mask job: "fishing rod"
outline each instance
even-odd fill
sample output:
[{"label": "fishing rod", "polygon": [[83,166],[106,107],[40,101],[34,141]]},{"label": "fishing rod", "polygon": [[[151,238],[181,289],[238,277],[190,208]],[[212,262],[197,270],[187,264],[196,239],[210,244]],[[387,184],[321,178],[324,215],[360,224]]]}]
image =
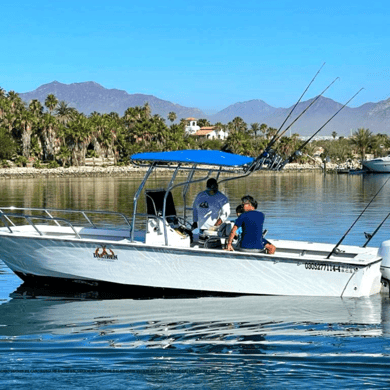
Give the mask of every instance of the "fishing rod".
[{"label": "fishing rod", "polygon": [[295,157],[301,155],[301,151],[325,126],[343,109],[345,108],[347,104],[353,100],[364,88],[362,88],[354,95],[331,117],[327,120],[323,126],[322,126],[307,140],[293,153],[281,164],[280,169],[282,169],[287,163],[291,163]]},{"label": "fishing rod", "polygon": [[[276,141],[278,134],[301,100],[324,66],[325,61],[310,82],[302,94],[281,125],[278,130],[273,137],[264,150],[252,163],[247,169],[247,171],[252,171],[261,169],[262,166],[266,158],[270,156],[271,149]],[[275,158],[278,157],[275,153],[271,153],[273,156],[273,160],[270,165],[275,165]],[[279,165],[279,161],[278,163],[277,165]]]},{"label": "fishing rod", "polygon": [[302,112],[284,131],[279,135],[275,141],[276,142],[287,132],[302,115],[319,99],[339,78],[340,77],[336,77],[318,96],[314,99],[312,101]]},{"label": "fishing rod", "polygon": [[278,130],[273,137],[267,146],[264,152],[268,152],[276,141],[276,138],[278,134],[281,130],[286,122],[289,118],[309,88],[324,66],[326,62],[324,62],[311,81],[302,94],[289,113]]},{"label": "fishing rod", "polygon": [[381,228],[384,223],[388,218],[390,215],[390,213],[388,213],[386,217],[384,219],[375,230],[372,234],[366,233],[365,234],[367,240],[363,246],[364,249],[367,245],[376,234],[380,228]]},{"label": "fishing rod", "polygon": [[390,177],[389,177],[377,192],[374,196],[361,213],[358,217],[353,223],[344,235],[339,241],[329,254],[327,257],[328,260],[332,254],[335,253],[338,247],[348,234],[353,227],[364,213],[377,196],[381,191],[387,183],[389,181]]}]

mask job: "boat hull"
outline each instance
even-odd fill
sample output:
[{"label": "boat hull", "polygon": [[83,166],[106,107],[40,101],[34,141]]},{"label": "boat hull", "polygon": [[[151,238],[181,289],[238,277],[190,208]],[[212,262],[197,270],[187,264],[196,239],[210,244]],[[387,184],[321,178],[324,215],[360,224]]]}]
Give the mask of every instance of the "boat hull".
[{"label": "boat hull", "polygon": [[122,240],[118,242],[112,241],[20,236],[2,232],[0,236],[0,258],[20,277],[27,280],[33,277],[63,280],[89,284],[110,283],[131,288],[153,288],[184,292],[198,292],[223,295],[227,294],[321,296],[335,296],[354,297],[369,296],[380,292],[380,265],[381,257],[375,258],[370,263],[354,264],[332,259],[319,259],[314,256],[291,257],[278,255],[254,254],[197,248],[180,248],[153,246]]},{"label": "boat hull", "polygon": [[379,159],[376,159],[372,160],[368,160],[362,161],[362,167],[371,172],[380,173],[390,173],[390,159],[386,160]]}]

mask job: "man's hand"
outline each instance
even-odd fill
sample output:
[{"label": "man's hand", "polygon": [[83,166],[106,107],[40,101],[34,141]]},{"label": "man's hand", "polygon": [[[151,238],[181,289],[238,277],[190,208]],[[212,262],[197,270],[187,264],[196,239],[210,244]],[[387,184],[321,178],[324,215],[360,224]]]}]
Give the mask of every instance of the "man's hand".
[{"label": "man's hand", "polygon": [[231,243],[229,244],[228,242],[226,250],[230,251],[234,251],[234,249]]},{"label": "man's hand", "polygon": [[214,226],[220,226],[222,224],[222,220],[219,218],[218,218]]}]

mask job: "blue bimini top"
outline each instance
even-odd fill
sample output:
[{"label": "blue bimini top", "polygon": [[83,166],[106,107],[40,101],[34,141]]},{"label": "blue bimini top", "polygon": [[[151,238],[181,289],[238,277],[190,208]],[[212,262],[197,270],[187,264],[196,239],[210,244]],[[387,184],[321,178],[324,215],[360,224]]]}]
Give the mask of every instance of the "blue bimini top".
[{"label": "blue bimini top", "polygon": [[249,165],[254,161],[254,158],[250,157],[213,150],[180,150],[178,151],[157,152],[141,153],[132,155],[131,160],[135,162],[146,161],[152,162],[173,163],[201,164],[204,165],[213,165],[227,167],[241,167]]}]

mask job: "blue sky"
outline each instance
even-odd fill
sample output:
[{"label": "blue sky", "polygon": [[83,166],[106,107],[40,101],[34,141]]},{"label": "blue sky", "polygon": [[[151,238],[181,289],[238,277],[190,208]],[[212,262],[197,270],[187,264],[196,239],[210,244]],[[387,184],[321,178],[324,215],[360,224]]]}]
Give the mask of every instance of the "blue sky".
[{"label": "blue sky", "polygon": [[0,86],[7,91],[28,92],[55,80],[68,84],[76,82],[94,81],[107,88],[121,89],[131,93],[149,94],[181,105],[208,110],[220,110],[234,103],[260,98],[274,107],[290,107],[295,103],[322,64],[326,63],[303,100],[314,97],[336,78],[341,77],[325,95],[343,104],[361,88],[366,88],[348,105],[355,107],[368,102],[376,102],[390,98],[390,27],[390,6],[382,1],[328,1],[324,2],[302,1],[199,1],[195,2],[151,0],[147,2],[117,1],[111,3],[104,1],[33,2],[22,0],[2,4],[0,16]]}]

